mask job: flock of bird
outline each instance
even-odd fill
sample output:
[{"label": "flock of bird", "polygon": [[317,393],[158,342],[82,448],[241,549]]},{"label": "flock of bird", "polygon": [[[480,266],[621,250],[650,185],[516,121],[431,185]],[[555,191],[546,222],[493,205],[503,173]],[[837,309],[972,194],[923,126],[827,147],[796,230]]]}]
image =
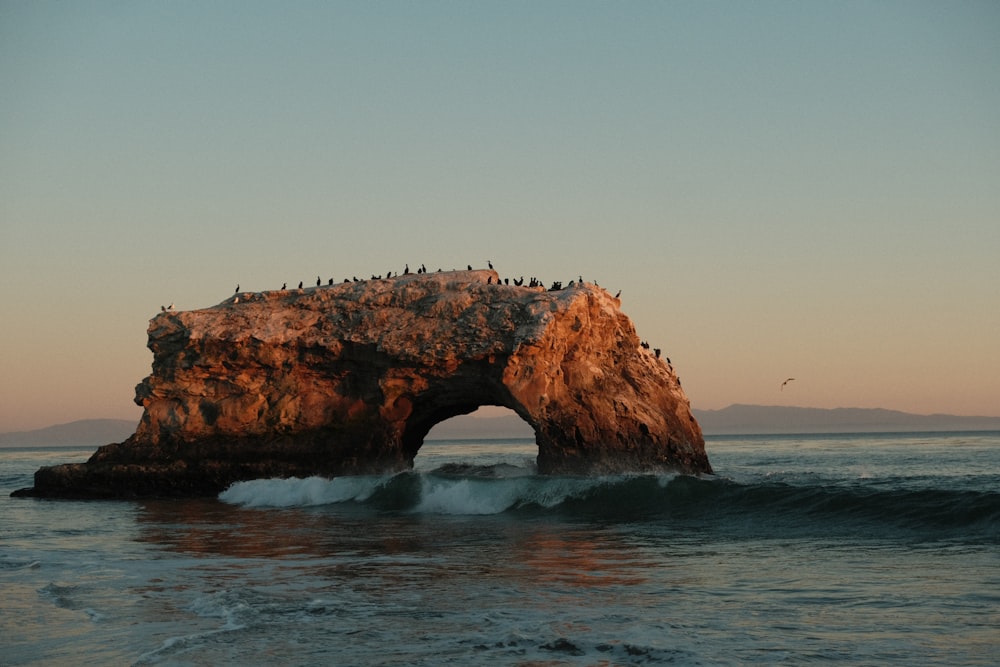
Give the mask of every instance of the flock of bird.
[{"label": "flock of bird", "polygon": [[[496,284],[519,286],[524,286],[524,276],[512,280],[507,278],[502,281],[498,278]],[[412,274],[407,262],[402,273],[389,271],[385,274],[386,279]],[[528,284],[530,288],[544,287],[544,283],[535,277],[531,277]],[[558,291],[564,289],[561,281],[556,281],[549,287],[547,291]],[[571,280],[565,288],[571,288],[578,284],[582,286],[584,282],[582,276],[578,276],[578,282]],[[345,278],[342,283],[363,282],[363,280],[354,276],[350,278]],[[240,285],[237,283],[233,303],[239,303]],[[426,265],[420,264],[415,273],[420,274],[427,273]],[[782,382],[779,388],[782,392],[786,384],[795,380],[792,376]],[[172,302],[169,306],[161,306],[161,311],[166,312],[175,310]],[[651,348],[657,359],[661,358],[661,348]],[[640,346],[646,350],[650,350],[650,343],[641,340]],[[322,278],[318,275],[315,283],[316,287],[322,286]],[[371,280],[382,280],[382,275],[371,274]],[[667,364],[672,370],[672,364],[669,357],[664,357]],[[326,285],[333,286],[336,282],[330,277]],[[297,289],[304,289],[304,281],[300,281]],[[490,270],[494,269],[492,262],[488,260],[487,265]],[[287,283],[283,283],[280,290],[287,290]],[[615,295],[616,300],[621,297],[621,289]],[[488,284],[492,284],[492,276],[488,278]],[[472,271],[472,265],[467,265],[467,270]],[[437,272],[443,272],[438,267]],[[594,286],[599,286],[595,280]]]},{"label": "flock of bird", "polygon": [[[384,279],[396,278],[414,273],[419,274],[428,273],[426,266],[422,264],[413,273],[407,263],[402,272],[389,270],[384,275]],[[514,279],[506,278],[502,279],[498,278],[495,284],[510,286],[522,286],[526,283],[524,276]],[[531,288],[544,287],[544,282],[536,277],[530,277],[527,286]],[[558,291],[564,289],[562,281],[554,281],[547,291]],[[565,289],[584,284],[582,276],[578,276],[578,281],[570,280]],[[356,275],[349,278],[344,278],[341,283],[364,282],[365,278],[359,279]],[[234,291],[234,303],[238,303],[239,295],[241,291],[239,283]],[[372,273],[369,280],[383,280],[383,274],[376,274]],[[318,275],[315,282],[316,287],[323,287],[323,279]],[[326,284],[331,287],[336,284],[334,278],[329,278]],[[305,289],[304,281],[299,281],[297,289]],[[487,265],[490,270],[495,270],[492,262],[488,260]],[[287,282],[282,284],[281,290],[289,290]],[[492,276],[487,279],[487,284],[494,284]],[[615,298],[621,298],[621,289],[615,294]],[[471,264],[466,266],[468,271],[474,270]],[[161,310],[170,310],[171,308],[161,307]],[[438,267],[437,272],[442,273],[442,269]],[[594,281],[594,285],[599,287],[598,283]]]},{"label": "flock of bird", "polygon": [[[516,279],[497,279],[497,285],[524,286],[524,275]],[[408,275],[412,273],[407,262],[402,273],[390,271],[385,274],[385,279],[397,278],[401,275]],[[544,287],[544,283],[536,277],[530,277],[528,284],[530,288]],[[562,281],[554,281],[547,291],[559,291],[564,289]],[[565,290],[584,283],[582,276],[578,276],[578,281],[571,280],[566,286]],[[232,303],[240,303],[240,284],[236,284]],[[341,281],[344,283],[361,282],[365,281],[354,276]],[[417,268],[415,274],[421,274],[429,272],[424,264]],[[169,306],[161,306],[161,311],[165,312],[175,310],[172,302]],[[661,348],[653,348],[652,351],[658,360],[661,356]],[[317,276],[315,286],[320,288],[323,284],[321,276]],[[643,341],[639,345],[646,350],[650,350],[649,342]],[[381,274],[371,274],[371,280],[379,280],[383,279]],[[336,283],[333,278],[328,278],[327,286],[332,286]],[[492,262],[488,260],[487,265],[490,270],[495,270]],[[282,284],[280,290],[288,290],[287,282]],[[304,281],[300,281],[297,289],[304,289]],[[667,364],[672,368],[670,357],[665,357]],[[614,296],[617,300],[621,295],[621,289]],[[467,264],[467,270],[472,271],[473,267]],[[488,278],[488,284],[492,284],[492,276]],[[599,287],[598,283],[594,281],[594,285]],[[437,272],[443,272],[438,267]]]},{"label": "flock of bird", "polygon": [[[423,264],[412,272],[407,262],[402,273],[390,270],[384,274],[385,279],[397,278],[403,275],[408,275],[412,273],[421,274],[427,273],[428,269]],[[526,283],[523,275],[515,279],[506,278],[502,279],[498,278],[495,284],[509,286],[522,286]],[[536,277],[530,277],[527,286],[531,288],[544,287],[544,282]],[[564,289],[562,281],[554,281],[547,291],[559,291]],[[582,286],[585,282],[580,275],[577,281],[571,280],[564,288],[571,288],[578,285]],[[234,291],[234,298],[233,303],[239,303],[241,289],[240,284],[237,284]],[[356,275],[349,278],[344,278],[342,283],[363,282],[366,279],[359,279]],[[175,310],[172,302],[169,306],[161,306],[161,311],[165,312]],[[370,280],[383,280],[383,274],[372,274]],[[321,276],[316,276],[315,287],[321,287],[323,283]],[[330,286],[336,285],[334,278],[329,278],[326,284]],[[305,289],[304,281],[299,281],[297,289]],[[287,290],[289,285],[285,281],[279,289]],[[490,270],[495,270],[492,262],[488,260],[487,265]],[[617,300],[621,295],[621,289],[614,295]],[[487,279],[488,284],[493,284],[492,276]],[[467,264],[467,270],[472,271],[473,267]],[[437,273],[443,272],[442,268],[438,268]],[[594,281],[594,285],[599,287],[598,283]]]}]

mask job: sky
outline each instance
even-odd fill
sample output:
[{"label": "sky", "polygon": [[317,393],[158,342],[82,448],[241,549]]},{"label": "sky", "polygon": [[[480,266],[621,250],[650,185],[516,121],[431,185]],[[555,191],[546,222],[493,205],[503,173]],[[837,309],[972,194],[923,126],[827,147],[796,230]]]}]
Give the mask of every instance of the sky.
[{"label": "sky", "polygon": [[233,292],[384,272],[423,263],[432,270],[494,265],[503,277],[536,276],[547,282],[582,277],[617,292],[640,337],[670,356],[694,408],[718,409],[734,403],[818,407],[876,407],[923,413],[1000,416],[1000,3],[985,1],[679,2],[199,2],[0,0],[0,433],[89,418],[139,419],[133,387],[152,370],[145,329],[163,304],[191,310],[217,304]]}]

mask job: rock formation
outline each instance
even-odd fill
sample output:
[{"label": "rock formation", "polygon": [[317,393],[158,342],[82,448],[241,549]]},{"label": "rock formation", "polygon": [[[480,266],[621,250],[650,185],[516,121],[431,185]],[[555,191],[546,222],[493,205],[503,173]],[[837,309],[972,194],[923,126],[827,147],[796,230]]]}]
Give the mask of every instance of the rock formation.
[{"label": "rock formation", "polygon": [[488,404],[510,408],[534,428],[538,448],[537,467],[542,474],[588,474],[655,471],[711,472],[701,432],[672,368],[641,345],[630,319],[620,311],[618,300],[596,285],[581,283],[554,292],[537,287],[503,285],[492,270],[408,274],[388,279],[347,282],[323,287],[238,294],[213,308],[162,312],[149,322],[149,347],[153,353],[152,374],[137,385],[135,401],[145,409],[135,434],[122,443],[103,446],[85,463],[42,468],[35,475],[35,487],[19,494],[61,497],[213,496],[235,481],[266,477],[386,473],[410,468],[427,432],[437,423]]}]

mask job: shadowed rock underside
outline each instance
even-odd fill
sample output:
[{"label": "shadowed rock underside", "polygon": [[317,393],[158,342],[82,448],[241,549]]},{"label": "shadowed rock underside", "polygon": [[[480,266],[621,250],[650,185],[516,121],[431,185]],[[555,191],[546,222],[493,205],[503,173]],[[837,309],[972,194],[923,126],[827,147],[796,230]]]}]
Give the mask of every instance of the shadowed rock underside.
[{"label": "shadowed rock underside", "polygon": [[43,468],[36,473],[34,487],[18,494],[57,497],[214,496],[236,481],[258,478],[380,474],[409,469],[428,431],[440,421],[490,405],[509,407],[534,429],[538,450],[537,467],[542,474],[590,474],[662,471],[711,473],[700,429],[670,363],[642,347],[630,320],[619,310],[619,301],[594,284],[575,284],[560,290],[502,285],[493,270],[409,274],[389,279],[349,282],[314,288],[239,294],[212,308],[162,313],[149,322],[149,347],[154,354],[152,374],[136,387],[136,402],[145,409],[135,434],[122,443],[103,446],[85,463]]}]

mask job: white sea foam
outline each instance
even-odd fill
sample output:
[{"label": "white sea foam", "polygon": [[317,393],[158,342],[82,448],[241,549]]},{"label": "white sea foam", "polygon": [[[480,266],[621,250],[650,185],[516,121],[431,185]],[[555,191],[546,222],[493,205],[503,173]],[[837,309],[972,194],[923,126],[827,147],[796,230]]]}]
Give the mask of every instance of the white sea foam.
[{"label": "white sea foam", "polygon": [[[398,509],[420,513],[456,515],[484,515],[499,514],[516,507],[533,506],[548,508],[555,507],[570,499],[580,498],[602,485],[622,481],[623,477],[578,478],[572,477],[546,477],[522,474],[504,477],[458,477],[418,473],[417,496]],[[319,477],[258,480],[236,483],[218,497],[226,503],[258,508],[305,507],[350,502],[363,503],[379,490],[400,481],[392,477],[347,476],[327,479]]]},{"label": "white sea foam", "polygon": [[501,513],[516,504],[521,497],[524,484],[519,480],[511,480],[502,482],[468,479],[436,479],[429,477],[422,477],[421,500],[415,509],[419,512],[462,515],[485,515]]},{"label": "white sea foam", "polygon": [[303,479],[297,478],[255,480],[235,483],[219,495],[219,499],[227,503],[253,507],[286,507],[323,505],[351,501],[363,502],[382,484],[389,478],[384,477],[356,476],[339,477],[331,479],[316,476]]},{"label": "white sea foam", "polygon": [[476,515],[497,514],[516,507],[534,505],[549,508],[557,506],[571,498],[579,497],[603,482],[601,478],[519,477],[500,479],[442,479],[424,475],[421,479],[421,499],[414,511],[429,513],[463,515]]}]

